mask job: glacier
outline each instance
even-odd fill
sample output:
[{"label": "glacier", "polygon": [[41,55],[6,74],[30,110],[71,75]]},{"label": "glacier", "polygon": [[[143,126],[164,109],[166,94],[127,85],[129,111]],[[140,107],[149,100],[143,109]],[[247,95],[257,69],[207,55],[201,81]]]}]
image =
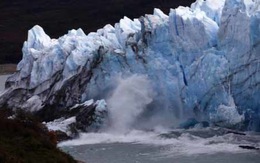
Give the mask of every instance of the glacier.
[{"label": "glacier", "polygon": [[206,121],[216,125],[224,126],[233,126],[239,124],[238,128],[244,126],[248,130],[260,131],[260,20],[260,0],[198,0],[189,7],[179,7],[175,9],[171,9],[168,15],[164,14],[160,9],[154,9],[154,14],[149,14],[133,20],[125,17],[113,26],[108,24],[103,28],[86,35],[82,29],[72,30],[58,39],[51,39],[40,26],[36,25],[28,32],[28,39],[24,43],[22,51],[24,56],[17,67],[17,72],[8,78],[5,91],[0,97],[0,106],[6,106],[10,108],[20,108],[36,112],[50,105],[54,110],[68,108],[92,99],[96,100],[108,99],[117,85],[116,78],[120,75],[123,79],[136,74],[146,76],[151,84],[151,88],[155,94],[151,103],[148,104],[141,116],[137,118],[137,123],[143,121],[151,124],[156,119],[162,119],[153,123],[161,123],[170,127],[175,126],[188,119],[194,118],[198,121]]}]

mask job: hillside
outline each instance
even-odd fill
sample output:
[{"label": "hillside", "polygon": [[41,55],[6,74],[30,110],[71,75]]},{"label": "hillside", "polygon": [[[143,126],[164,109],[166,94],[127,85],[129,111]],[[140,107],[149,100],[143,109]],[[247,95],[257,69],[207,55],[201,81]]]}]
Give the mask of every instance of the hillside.
[{"label": "hillside", "polygon": [[57,139],[55,133],[48,131],[46,127],[39,122],[31,114],[20,111],[13,120],[6,117],[11,115],[10,111],[0,107],[0,162],[11,163],[17,162],[21,163],[36,162],[40,163],[43,162],[53,162],[74,163],[76,162],[72,157],[67,154],[63,153],[61,150],[56,147]]}]

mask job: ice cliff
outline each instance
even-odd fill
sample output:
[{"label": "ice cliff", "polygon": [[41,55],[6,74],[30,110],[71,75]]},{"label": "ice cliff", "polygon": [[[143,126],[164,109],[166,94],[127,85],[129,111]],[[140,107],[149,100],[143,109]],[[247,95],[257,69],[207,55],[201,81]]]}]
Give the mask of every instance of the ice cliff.
[{"label": "ice cliff", "polygon": [[249,129],[260,130],[260,20],[260,0],[198,0],[189,7],[181,7],[174,9],[167,15],[158,9],[154,9],[154,13],[132,20],[126,17],[113,26],[108,24],[103,28],[87,35],[80,29],[70,31],[65,35],[57,39],[51,39],[40,26],[36,25],[28,32],[28,38],[23,47],[23,58],[17,67],[17,73],[11,76],[6,83],[6,91],[0,96],[0,104],[13,108],[29,109],[36,111],[43,109],[48,105],[55,109],[68,108],[76,104],[83,103],[91,99],[107,99],[116,86],[115,78],[119,76],[126,78],[135,74],[147,76],[155,93],[153,100],[147,107],[147,113],[143,115],[151,118],[155,114],[166,117],[167,121],[176,122],[176,119],[181,120],[193,117],[200,121],[206,121],[227,126],[243,122]]}]

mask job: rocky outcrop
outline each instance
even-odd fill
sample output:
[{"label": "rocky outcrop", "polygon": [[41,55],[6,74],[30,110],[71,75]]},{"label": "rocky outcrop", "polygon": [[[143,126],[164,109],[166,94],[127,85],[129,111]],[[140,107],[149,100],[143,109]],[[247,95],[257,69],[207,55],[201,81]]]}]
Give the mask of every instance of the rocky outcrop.
[{"label": "rocky outcrop", "polygon": [[[98,101],[94,102],[93,100],[89,100],[84,103],[75,105],[66,111],[59,112],[59,114],[57,118],[52,120],[48,119],[48,123],[44,122],[49,130],[54,131],[59,135],[61,139],[69,139],[70,137],[74,137],[78,135],[79,132],[85,132],[96,131],[100,129],[106,125],[107,115],[107,111],[106,102],[103,100]],[[45,117],[42,115],[37,115],[40,117]],[[40,111],[43,113],[44,109]],[[46,117],[50,119],[50,116]]]}]

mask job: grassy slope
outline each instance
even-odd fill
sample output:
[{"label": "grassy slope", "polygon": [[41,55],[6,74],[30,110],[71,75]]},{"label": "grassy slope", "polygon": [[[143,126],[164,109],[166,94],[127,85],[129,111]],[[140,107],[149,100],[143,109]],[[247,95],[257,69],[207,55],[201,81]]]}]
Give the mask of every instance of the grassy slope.
[{"label": "grassy slope", "polygon": [[29,114],[19,113],[19,117],[14,120],[10,120],[6,118],[8,114],[2,109],[0,111],[0,162],[10,163],[21,162],[28,163],[32,162],[36,162],[40,163],[45,162],[67,163],[72,162],[70,163],[76,162],[72,157],[62,152],[56,148],[56,139],[54,134],[47,131],[47,129],[30,115]]},{"label": "grassy slope", "polygon": [[160,8],[166,13],[168,13],[170,8],[175,8],[180,5],[189,6],[191,2],[196,0],[120,0],[39,0],[35,1],[29,0],[0,0],[0,7],[0,64],[7,63],[17,63],[21,58],[21,50],[23,42],[27,39],[27,31],[36,24],[38,24],[42,26],[50,36],[55,38],[66,33],[68,29],[81,28],[87,33],[94,31],[108,23],[113,24],[119,21],[119,19],[126,15],[131,18],[136,18],[148,13],[152,13],[154,7]]}]

